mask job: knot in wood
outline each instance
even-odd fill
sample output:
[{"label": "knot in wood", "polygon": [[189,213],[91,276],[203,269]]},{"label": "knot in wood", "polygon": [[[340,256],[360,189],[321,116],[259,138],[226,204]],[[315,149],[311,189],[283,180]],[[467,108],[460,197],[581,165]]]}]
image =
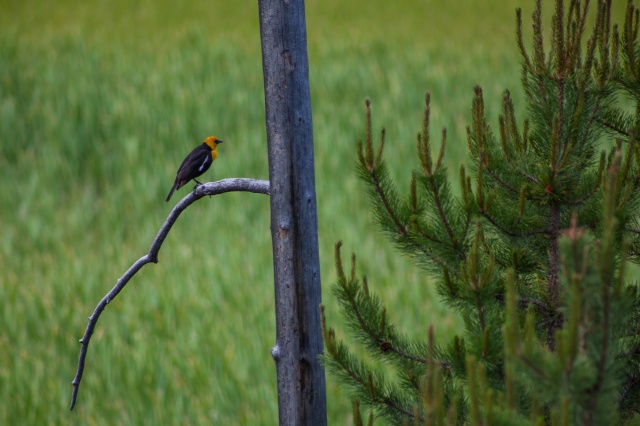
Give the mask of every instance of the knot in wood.
[{"label": "knot in wood", "polygon": [[280,357],[280,350],[278,345],[276,344],[277,345],[273,347],[270,352],[272,357],[275,361],[278,361]]}]

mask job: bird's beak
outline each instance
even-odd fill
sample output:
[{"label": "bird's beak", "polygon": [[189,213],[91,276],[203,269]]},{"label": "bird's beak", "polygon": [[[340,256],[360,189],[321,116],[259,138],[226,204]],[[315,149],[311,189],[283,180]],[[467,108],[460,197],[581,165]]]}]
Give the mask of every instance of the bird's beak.
[{"label": "bird's beak", "polygon": [[221,140],[218,140],[215,142],[219,144],[222,143],[224,142]]}]

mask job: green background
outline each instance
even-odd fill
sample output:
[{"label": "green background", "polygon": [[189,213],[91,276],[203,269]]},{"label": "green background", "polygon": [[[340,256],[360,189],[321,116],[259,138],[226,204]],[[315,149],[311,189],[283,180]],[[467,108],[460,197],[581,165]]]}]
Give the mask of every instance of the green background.
[{"label": "green background", "polygon": [[[161,249],[158,265],[145,266],[103,314],[92,339],[76,410],[68,410],[79,349],[78,341],[96,304],[133,262],[143,255],[175,202],[190,189],[181,189],[170,203],[164,202],[181,159],[210,133],[224,140],[218,160],[202,180],[241,177],[268,179],[257,1],[70,1],[0,0],[0,413],[0,424],[132,424],[277,424],[276,371],[269,352],[275,341],[273,288],[268,198],[258,194],[226,194],[197,202],[182,215]],[[307,0],[306,5],[314,133],[323,298],[331,325],[343,329],[329,285],[335,280],[333,245],[343,239],[345,256],[356,251],[360,270],[387,304],[390,318],[411,336],[422,337],[433,324],[438,342],[446,342],[459,327],[458,319],[439,303],[426,276],[408,259],[398,255],[372,225],[367,202],[355,174],[356,142],[364,134],[364,98],[373,100],[373,129],[387,128],[386,158],[399,186],[408,190],[411,170],[417,167],[415,136],[421,127],[424,90],[432,92],[432,138],[439,141],[439,128],[448,127],[447,164],[454,182],[466,154],[466,133],[474,84],[482,85],[491,125],[496,126],[503,89],[510,89],[522,117],[523,97],[519,88],[520,60],[515,43],[515,7],[522,7],[528,47],[533,0],[443,0],[367,1]],[[328,376],[328,424],[350,424],[350,400]],[[614,0],[615,18],[620,23],[625,1]],[[549,28],[551,4],[546,4],[545,19]]]}]

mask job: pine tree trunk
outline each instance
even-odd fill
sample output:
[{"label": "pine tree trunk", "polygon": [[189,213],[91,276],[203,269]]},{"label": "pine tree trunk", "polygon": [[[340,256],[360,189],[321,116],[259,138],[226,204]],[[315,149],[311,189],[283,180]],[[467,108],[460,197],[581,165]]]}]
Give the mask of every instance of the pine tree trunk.
[{"label": "pine tree trunk", "polygon": [[[549,265],[548,284],[549,298],[554,310],[559,309],[560,305],[559,275],[560,257],[560,252],[558,240],[560,236],[560,207],[554,203],[551,207],[549,221],[550,231]],[[547,342],[551,350],[555,350],[555,336],[556,330],[562,326],[562,320],[561,316],[557,316],[554,320],[549,322],[547,326]]]}]

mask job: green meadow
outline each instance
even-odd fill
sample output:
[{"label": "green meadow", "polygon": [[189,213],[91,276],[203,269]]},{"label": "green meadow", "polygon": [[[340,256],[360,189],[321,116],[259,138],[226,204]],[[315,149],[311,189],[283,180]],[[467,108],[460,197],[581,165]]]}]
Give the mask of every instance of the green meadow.
[{"label": "green meadow", "polygon": [[[269,352],[275,341],[273,285],[268,196],[249,194],[229,194],[203,199],[184,212],[162,247],[158,264],[145,266],[103,313],[92,339],[76,409],[68,411],[82,333],[96,304],[133,262],[145,254],[172,206],[191,189],[190,185],[177,192],[170,203],[164,202],[182,158],[209,134],[224,140],[218,160],[202,179],[208,181],[231,177],[268,178],[257,1],[74,1],[0,0],[0,325],[0,425],[128,425],[277,425],[276,370]],[[388,306],[389,316],[409,335],[420,337],[433,325],[439,342],[446,342],[458,328],[460,320],[440,304],[426,275],[406,257],[401,257],[372,224],[368,202],[355,173],[356,142],[364,133],[364,99],[371,98],[374,128],[387,127],[386,159],[399,185],[408,189],[411,170],[417,167],[415,136],[421,127],[424,90],[431,91],[433,139],[438,141],[440,127],[449,129],[446,162],[455,184],[460,164],[466,161],[466,132],[474,84],[482,85],[492,126],[497,126],[502,91],[509,88],[522,114],[523,98],[519,88],[520,60],[515,43],[515,8],[520,6],[528,30],[533,0],[401,0],[307,0],[307,25],[314,132],[322,285],[330,325],[342,328],[330,287],[335,278],[333,250],[336,240],[344,240],[344,255],[357,252],[359,269]],[[350,424],[350,399],[327,377],[329,425]],[[614,0],[618,23],[626,2]],[[546,19],[550,19],[551,4],[546,4]]]}]

